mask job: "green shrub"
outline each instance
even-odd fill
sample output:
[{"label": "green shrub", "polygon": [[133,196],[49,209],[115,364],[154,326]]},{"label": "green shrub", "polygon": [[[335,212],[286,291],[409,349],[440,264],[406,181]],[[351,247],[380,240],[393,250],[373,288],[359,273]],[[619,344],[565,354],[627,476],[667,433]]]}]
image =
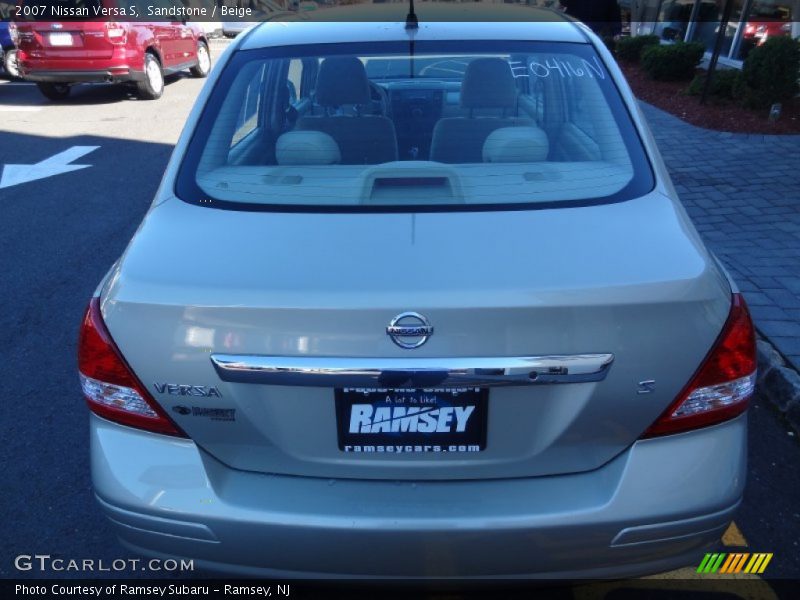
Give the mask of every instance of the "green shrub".
[{"label": "green shrub", "polygon": [[798,79],[800,68],[800,42],[788,36],[779,37],[771,37],[761,46],[752,49],[745,60],[741,77],[734,90],[734,95],[744,105],[751,108],[766,108],[774,103],[786,101],[798,92]]},{"label": "green shrub", "polygon": [[668,45],[648,46],[643,50],[641,58],[642,67],[652,79],[661,80],[687,80],[692,78],[698,65],[702,59],[706,48],[702,43],[696,42],[687,43],[681,42]]},{"label": "green shrub", "polygon": [[625,37],[619,39],[616,44],[616,55],[618,59],[631,62],[638,62],[645,47],[659,44],[659,37],[654,35],[645,35],[641,36]]},{"label": "green shrub", "polygon": [[[738,82],[741,77],[740,71],[733,69],[717,69],[713,75],[709,92],[711,96],[719,98],[734,99],[734,89],[739,85]],[[697,75],[692,81],[688,89],[688,94],[694,96],[702,95],[706,80],[706,73],[702,73]]]}]

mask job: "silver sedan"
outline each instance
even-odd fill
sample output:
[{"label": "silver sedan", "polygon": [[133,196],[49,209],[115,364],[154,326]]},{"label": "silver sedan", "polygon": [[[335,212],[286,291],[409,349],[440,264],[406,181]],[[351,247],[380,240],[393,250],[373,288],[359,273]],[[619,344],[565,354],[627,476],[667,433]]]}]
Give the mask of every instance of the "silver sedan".
[{"label": "silver sedan", "polygon": [[211,569],[243,574],[406,578],[622,577],[697,564],[731,522],[745,486],[747,408],[756,377],[754,331],[744,301],[685,214],[630,89],[604,44],[582,25],[545,13],[534,23],[389,23],[266,23],[234,41],[199,96],[146,219],[92,298],[83,323],[79,351],[80,380],[91,412],[92,473],[97,499],[125,545],[146,555],[188,557]]}]

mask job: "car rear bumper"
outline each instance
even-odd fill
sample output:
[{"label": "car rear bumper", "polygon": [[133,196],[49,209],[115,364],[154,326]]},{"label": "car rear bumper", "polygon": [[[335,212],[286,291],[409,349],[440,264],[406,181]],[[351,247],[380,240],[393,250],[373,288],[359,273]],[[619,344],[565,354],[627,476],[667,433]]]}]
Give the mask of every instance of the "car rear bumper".
[{"label": "car rear bumper", "polygon": [[341,480],[263,474],[229,469],[190,441],[142,432],[91,416],[92,475],[99,503],[125,545],[146,555],[192,558],[197,566],[239,574],[308,577],[580,578],[626,577],[672,569],[701,561],[704,551],[718,542],[741,499],[746,475],[746,415],[719,425],[689,433],[640,441],[598,470],[577,474],[523,479],[425,482]]},{"label": "car rear bumper", "polygon": [[61,83],[116,83],[141,80],[145,77],[143,72],[133,70],[127,67],[120,67],[92,70],[40,70],[22,66],[21,73],[24,79],[36,82]]}]

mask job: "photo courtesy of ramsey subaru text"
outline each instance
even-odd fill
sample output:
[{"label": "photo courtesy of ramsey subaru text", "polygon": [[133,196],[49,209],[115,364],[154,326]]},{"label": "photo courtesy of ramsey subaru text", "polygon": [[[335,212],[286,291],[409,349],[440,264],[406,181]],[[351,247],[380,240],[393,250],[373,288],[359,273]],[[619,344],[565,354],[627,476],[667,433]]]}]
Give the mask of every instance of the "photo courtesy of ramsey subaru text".
[{"label": "photo courtesy of ramsey subaru text", "polygon": [[116,11],[121,6],[138,7],[136,14],[142,17],[150,6],[175,7],[173,0],[124,0],[40,0],[32,5],[53,14],[76,15],[69,20],[44,20],[40,12],[28,13],[22,11],[26,2],[20,2],[20,11],[11,25],[18,49],[16,60],[20,75],[30,81],[34,81],[43,95],[52,100],[64,100],[69,96],[73,85],[80,83],[133,83],[141,99],[152,100],[162,97],[165,85],[164,77],[188,69],[193,77],[206,77],[212,68],[208,41],[199,25],[182,21],[111,21],[101,16],[92,18],[96,11]]},{"label": "photo courtesy of ramsey subaru text", "polygon": [[555,12],[543,11],[537,22],[519,23],[265,23],[239,35],[219,61],[198,98],[150,210],[124,253],[99,286],[82,323],[79,346],[80,381],[91,412],[91,468],[97,500],[127,548],[147,556],[193,558],[198,567],[238,574],[307,577],[460,578],[589,578],[637,576],[692,564],[719,541],[743,497],[746,467],[747,407],[755,386],[755,334],[743,297],[701,240],[683,209],[630,89],[605,45],[585,27]]}]

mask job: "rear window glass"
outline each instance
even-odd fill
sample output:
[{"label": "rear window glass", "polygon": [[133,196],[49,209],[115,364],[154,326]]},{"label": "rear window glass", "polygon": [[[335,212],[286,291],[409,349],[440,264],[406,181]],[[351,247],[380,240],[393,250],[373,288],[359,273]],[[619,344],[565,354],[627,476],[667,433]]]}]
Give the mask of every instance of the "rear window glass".
[{"label": "rear window glass", "polygon": [[582,44],[472,41],[468,42],[345,44],[279,48],[238,52],[224,70],[204,110],[179,173],[177,196],[200,205],[247,210],[333,210],[337,211],[497,209],[591,204],[629,199],[652,189],[652,175],[637,135],[610,76],[591,46]]}]

